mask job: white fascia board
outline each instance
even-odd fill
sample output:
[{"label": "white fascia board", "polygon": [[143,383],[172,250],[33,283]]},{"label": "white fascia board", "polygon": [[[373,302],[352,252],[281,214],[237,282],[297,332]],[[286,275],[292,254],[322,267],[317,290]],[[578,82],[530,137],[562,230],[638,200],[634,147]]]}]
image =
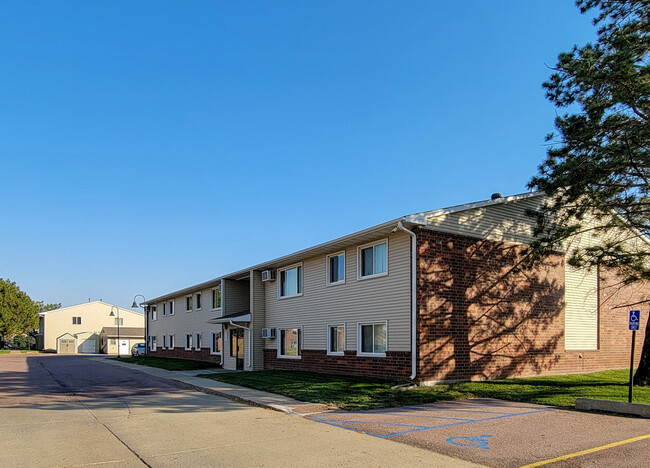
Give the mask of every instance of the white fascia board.
[{"label": "white fascia board", "polygon": [[436,217],[455,213],[463,211],[506,203],[529,198],[543,196],[543,192],[529,192],[527,193],[519,194],[500,198],[492,200],[487,200],[459,205],[450,207],[417,213],[406,216],[404,219],[409,222],[416,224],[424,225],[429,224],[429,219]]}]

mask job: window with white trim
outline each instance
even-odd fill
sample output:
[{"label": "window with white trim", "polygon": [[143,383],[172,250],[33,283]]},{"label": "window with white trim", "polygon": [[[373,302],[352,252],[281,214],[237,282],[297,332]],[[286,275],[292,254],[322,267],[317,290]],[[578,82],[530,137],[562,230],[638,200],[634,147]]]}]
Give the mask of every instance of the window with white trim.
[{"label": "window with white trim", "polygon": [[378,322],[380,323],[359,324],[357,332],[358,340],[358,355],[386,356],[385,355],[387,348],[387,322]]},{"label": "window with white trim", "polygon": [[167,349],[167,336],[165,335],[163,335],[162,349]]},{"label": "window with white trim", "polygon": [[196,333],[195,336],[195,347],[196,351],[200,351],[201,349],[202,341],[202,337],[201,333]]},{"label": "window with white trim", "polygon": [[211,333],[211,354],[221,354],[222,352],[222,332],[215,332]]},{"label": "window with white trim", "polygon": [[152,321],[156,321],[158,317],[157,314],[157,307],[154,305],[150,306],[148,307],[150,307],[151,319]]},{"label": "window with white trim", "polygon": [[172,300],[173,301],[169,301],[169,316],[174,315],[174,301]]},{"label": "window with white trim", "polygon": [[388,241],[385,239],[371,244],[367,244],[358,248],[358,278],[361,279],[388,275]]},{"label": "window with white trim", "polygon": [[344,325],[333,325],[328,326],[327,349],[327,353],[331,355],[343,355],[345,347],[345,329]]},{"label": "window with white trim", "polygon": [[192,348],[192,343],[193,339],[192,334],[186,334],[185,337],[185,350],[191,350]]},{"label": "window with white trim", "polygon": [[167,307],[166,309],[167,304],[163,302],[162,307],[162,316],[165,317],[166,317],[167,313]]},{"label": "window with white trim", "polygon": [[72,324],[77,325],[81,325],[81,317],[72,317]]},{"label": "window with white trim", "polygon": [[221,285],[219,285],[219,286],[211,290],[212,299],[212,302],[211,307],[213,310],[222,308],[221,307]]},{"label": "window with white trim", "polygon": [[345,283],[345,251],[327,256],[327,268],[326,266],[327,274],[327,278],[326,285],[332,285],[341,284]]},{"label": "window with white trim", "polygon": [[201,303],[201,293],[197,293],[196,296],[196,310],[200,310],[202,308]]},{"label": "window with white trim", "polygon": [[300,329],[296,328],[290,329],[279,329],[278,338],[278,357],[291,358],[300,358],[301,353],[300,346]]},{"label": "window with white trim", "polygon": [[157,341],[157,337],[155,336],[151,336],[149,337],[150,341],[150,351],[156,351]]},{"label": "window with white trim", "polygon": [[124,320],[121,316],[119,319],[116,317],[114,319],[114,326],[123,326],[124,324]]},{"label": "window with white trim", "polygon": [[189,296],[186,296],[186,312],[188,312],[192,311],[193,307],[193,298],[190,294]]},{"label": "window with white trim", "polygon": [[174,348],[174,335],[168,335],[168,349],[173,350]]},{"label": "window with white trim", "polygon": [[279,270],[280,279],[278,283],[278,294],[280,298],[282,298],[302,295],[302,285],[303,281],[302,276],[302,264],[298,264],[287,267],[283,269]]}]

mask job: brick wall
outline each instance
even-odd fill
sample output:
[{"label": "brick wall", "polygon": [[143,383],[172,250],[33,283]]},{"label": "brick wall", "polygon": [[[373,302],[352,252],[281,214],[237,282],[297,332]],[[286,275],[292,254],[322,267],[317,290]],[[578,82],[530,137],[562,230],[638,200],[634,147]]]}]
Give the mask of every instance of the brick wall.
[{"label": "brick wall", "polygon": [[[426,230],[418,230],[418,295],[417,299],[418,317],[417,337],[418,341],[419,380],[474,380],[536,375],[585,372],[625,367],[629,365],[630,334],[627,330],[627,309],[612,309],[616,306],[644,299],[650,294],[648,286],[614,287],[615,277],[604,275],[600,282],[601,295],[599,349],[595,351],[564,351],[564,272],[563,255],[553,255],[544,264],[531,271],[519,266],[524,254],[524,247]],[[644,310],[641,326],[645,326],[648,313]],[[642,337],[636,346],[641,347]]]},{"label": "brick wall", "polygon": [[355,351],[346,351],[343,356],[329,356],[325,350],[302,350],[301,359],[285,359],[277,357],[277,351],[273,349],[264,349],[264,369],[294,370],[337,374],[367,376],[400,381],[408,379],[411,373],[411,352],[387,352],[385,357],[369,357],[357,356]]},{"label": "brick wall", "polygon": [[210,348],[203,348],[199,351],[193,350],[186,350],[181,347],[176,347],[172,350],[168,349],[161,349],[159,346],[155,351],[147,350],[147,356],[170,358],[175,358],[202,361],[213,362],[217,364],[221,364],[221,355],[210,355]]}]

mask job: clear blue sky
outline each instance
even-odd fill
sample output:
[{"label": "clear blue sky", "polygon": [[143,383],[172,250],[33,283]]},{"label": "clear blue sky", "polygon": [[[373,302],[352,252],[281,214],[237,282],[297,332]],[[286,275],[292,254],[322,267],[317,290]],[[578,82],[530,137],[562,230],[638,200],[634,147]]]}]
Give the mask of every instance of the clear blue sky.
[{"label": "clear blue sky", "polygon": [[556,110],[545,99],[541,86],[560,52],[594,39],[593,26],[569,0],[517,0],[492,2],[392,1],[170,2],[154,1],[3,2],[0,7],[0,276],[14,281],[34,299],[71,305],[93,298],[129,307],[135,293],[153,297],[410,213],[489,198],[492,192],[521,193],[545,155],[544,136],[551,131]]}]

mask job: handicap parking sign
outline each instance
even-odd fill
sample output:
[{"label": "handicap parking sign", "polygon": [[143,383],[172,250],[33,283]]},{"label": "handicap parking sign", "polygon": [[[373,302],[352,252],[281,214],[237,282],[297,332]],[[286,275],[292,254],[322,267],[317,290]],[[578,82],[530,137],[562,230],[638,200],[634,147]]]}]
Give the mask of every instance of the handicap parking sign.
[{"label": "handicap parking sign", "polygon": [[630,330],[634,331],[639,330],[640,312],[639,310],[631,310],[629,314],[629,330]]}]

